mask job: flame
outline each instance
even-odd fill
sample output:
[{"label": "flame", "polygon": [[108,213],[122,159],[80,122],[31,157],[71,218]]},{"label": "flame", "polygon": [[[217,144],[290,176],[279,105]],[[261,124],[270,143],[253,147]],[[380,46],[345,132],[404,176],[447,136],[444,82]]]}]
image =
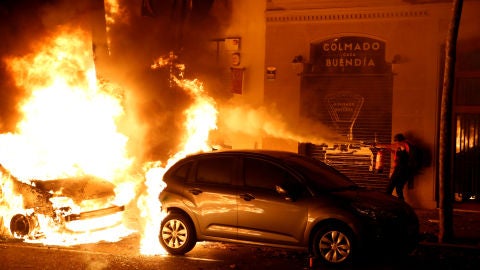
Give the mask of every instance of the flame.
[{"label": "flame", "polygon": [[[128,193],[121,179],[129,178],[125,176],[133,161],[126,152],[127,137],[117,131],[117,122],[124,113],[120,92],[116,86],[97,80],[91,47],[91,37],[85,31],[64,27],[37,45],[35,53],[25,56],[6,59],[6,63],[18,87],[24,89],[28,95],[19,106],[24,118],[17,124],[15,132],[0,134],[0,163],[19,181],[30,184],[30,180],[45,180],[86,175],[90,175],[116,182],[117,202],[126,202],[134,196]],[[104,240],[114,240],[132,233],[125,228],[116,227],[112,233],[98,233],[87,231],[81,234],[60,230],[53,225],[51,217],[38,214],[36,222],[41,223],[46,237],[42,242],[67,245]],[[6,222],[15,213],[23,213],[27,215],[30,209],[25,209],[17,203],[19,194],[15,194],[12,188],[12,178],[2,171],[2,194],[3,200],[0,206],[0,215],[5,217]],[[61,201],[70,205],[73,212],[85,205],[77,205],[73,202]],[[99,225],[99,220],[90,220]],[[129,198],[120,198],[120,194]],[[82,228],[89,228],[84,223]]]},{"label": "flame", "polygon": [[35,179],[49,179],[75,175],[82,173],[94,175],[108,179],[115,178],[117,173],[122,174],[132,161],[126,156],[125,148],[128,138],[117,132],[116,121],[123,113],[120,99],[105,90],[96,81],[93,59],[91,49],[84,32],[78,31],[69,33],[65,31],[42,47],[37,54],[19,58],[13,58],[8,61],[18,85],[30,91],[31,95],[23,103],[21,107],[24,117],[17,127],[17,133],[0,134],[1,163],[11,171],[13,175],[22,180]]},{"label": "flame", "polygon": [[[86,175],[91,175],[110,180],[116,185],[115,196],[110,203],[117,205],[126,205],[134,199],[139,186],[137,179],[127,173],[133,162],[126,152],[127,137],[117,131],[117,120],[123,116],[122,94],[118,87],[97,80],[91,50],[90,36],[81,30],[63,28],[35,48],[37,52],[27,56],[7,59],[6,63],[18,87],[24,89],[28,95],[19,106],[23,116],[15,132],[0,134],[0,164],[8,169],[0,170],[1,187],[0,215],[8,222],[16,213],[30,217],[35,209],[25,209],[21,194],[18,194],[13,186],[13,180],[31,184],[31,180],[44,180]],[[174,77],[174,82],[191,96],[193,103],[185,112],[185,134],[179,151],[169,159],[167,163],[153,162],[145,164],[145,192],[138,197],[137,205],[142,211],[139,220],[144,221],[140,253],[145,254],[164,254],[158,240],[158,230],[165,213],[161,213],[158,195],[166,185],[161,182],[163,174],[173,163],[190,153],[212,150],[207,142],[210,130],[215,129],[217,113],[214,100],[206,94],[202,84],[197,80],[180,80]],[[122,223],[122,215],[104,220],[100,217],[86,220],[70,221],[67,226],[60,228],[54,217],[38,213],[30,220],[42,228],[43,238],[25,240],[51,245],[68,245],[106,241],[117,241],[133,232],[123,226],[113,226],[115,222]],[[52,207],[73,214],[98,207],[98,204],[89,205],[79,204],[69,198],[60,196],[51,198]],[[94,231],[86,229],[93,223],[97,225],[105,222],[105,227],[112,226],[108,231]],[[56,207],[67,204],[68,208]],[[85,232],[77,232],[81,227]]]},{"label": "flame", "polygon": [[[143,209],[141,216],[145,222],[142,235],[140,253],[146,255],[166,254],[166,252],[160,244],[158,238],[159,229],[162,220],[167,214],[161,212],[161,205],[158,199],[158,195],[167,185],[161,180],[166,170],[177,161],[189,154],[199,152],[211,151],[212,147],[208,144],[210,131],[217,129],[217,116],[218,112],[215,106],[215,102],[205,91],[202,83],[196,79],[192,80],[183,79],[183,80],[173,77],[176,85],[188,93],[193,101],[189,108],[184,111],[185,118],[183,143],[180,147],[181,149],[164,164],[157,162],[145,164],[147,193],[141,196],[137,203],[139,209]],[[158,68],[158,66],[152,66],[152,68]]]},{"label": "flame", "polygon": [[[5,175],[0,171],[0,233],[5,229],[1,227],[3,220],[9,220],[13,217],[14,213],[19,213],[24,212],[23,200],[22,196],[17,194],[14,192],[13,183],[9,175]],[[7,226],[7,224],[4,225]]]},{"label": "flame", "polygon": [[161,191],[165,188],[165,184],[162,180],[163,175],[167,168],[162,167],[162,164],[158,162],[153,162],[155,163],[146,164],[145,170],[146,170],[145,176],[147,189],[146,194],[144,194],[138,199],[137,204],[142,211],[140,215],[142,220],[144,221],[143,230],[140,243],[140,253],[146,255],[166,254],[158,239],[158,235],[161,222],[166,215],[160,211],[161,207],[158,197]]},{"label": "flame", "polygon": [[[18,87],[24,89],[28,95],[19,106],[24,118],[18,123],[15,132],[0,134],[0,164],[7,168],[11,175],[0,169],[0,215],[6,222],[16,214],[30,215],[34,209],[26,209],[21,195],[15,191],[12,176],[25,183],[35,180],[44,180],[83,175],[91,175],[112,181],[115,185],[115,198],[110,202],[115,205],[127,205],[135,199],[137,190],[144,189],[136,202],[141,215],[138,219],[142,224],[140,253],[150,255],[165,253],[158,240],[160,224],[166,213],[162,213],[158,196],[166,186],[161,179],[166,170],[178,160],[192,153],[213,150],[209,142],[210,131],[217,129],[217,110],[215,101],[207,94],[200,81],[183,79],[184,65],[179,63],[172,51],[167,57],[159,57],[152,66],[153,69],[166,67],[170,69],[171,80],[181,89],[189,94],[192,100],[190,107],[183,112],[185,117],[183,139],[178,151],[165,163],[159,161],[146,163],[143,167],[145,173],[143,182],[128,173],[133,161],[126,151],[127,137],[117,130],[117,122],[125,113],[122,104],[122,92],[118,86],[97,79],[92,53],[91,38],[85,31],[65,27],[37,45],[34,54],[6,59],[6,63]],[[99,218],[69,222],[66,228],[58,228],[51,216],[38,214],[35,222],[40,224],[46,237],[36,241],[46,244],[67,245],[105,241],[117,241],[133,232],[122,226],[112,226],[126,218],[121,215],[105,220]],[[266,122],[258,119],[270,119],[267,112],[240,111],[232,109],[225,115],[226,123],[233,123],[238,126],[224,125],[229,130],[274,135],[299,140],[305,138],[289,132],[281,120],[273,118]],[[117,0],[109,0],[105,3],[107,30],[110,34],[110,27],[123,12],[119,7]],[[97,204],[89,205],[79,204],[65,197],[57,197],[51,200],[53,205],[70,205],[69,211],[74,214],[87,209],[96,209]],[[103,224],[111,230],[93,231],[87,229],[91,225]],[[250,122],[255,124],[254,128],[246,127]],[[85,231],[75,233],[80,227]],[[0,217],[0,228],[3,223]]]},{"label": "flame", "polygon": [[110,54],[111,42],[111,38],[110,36],[112,27],[115,23],[119,23],[119,21],[124,22],[124,23],[128,21],[129,17],[129,15],[126,8],[121,6],[120,5],[118,1],[119,0],[105,0],[104,3],[106,28],[105,30],[107,37],[107,46]]},{"label": "flame", "polygon": [[117,0],[106,0],[104,1],[105,13],[105,17],[107,24],[107,32],[109,32],[112,25],[113,25],[119,21],[125,22],[128,21],[129,17],[128,10],[124,7],[120,6],[119,1]]},{"label": "flame", "polygon": [[185,112],[186,119],[185,122],[185,129],[184,144],[182,152],[187,154],[202,151],[212,151],[211,147],[208,143],[209,135],[211,130],[217,129],[217,116],[218,112],[215,106],[215,101],[205,93],[202,82],[196,80],[176,80],[177,84],[190,94],[194,101],[189,108]]}]

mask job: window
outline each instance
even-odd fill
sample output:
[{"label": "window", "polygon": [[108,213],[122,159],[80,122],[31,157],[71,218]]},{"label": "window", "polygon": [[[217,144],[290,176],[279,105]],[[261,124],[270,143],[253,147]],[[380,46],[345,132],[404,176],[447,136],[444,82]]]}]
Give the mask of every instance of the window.
[{"label": "window", "polygon": [[186,181],[188,178],[189,173],[192,166],[192,162],[188,162],[188,163],[182,165],[173,172],[172,175],[175,178],[181,181]]},{"label": "window", "polygon": [[271,191],[277,191],[276,187],[279,186],[286,190],[291,195],[297,196],[303,193],[305,190],[301,185],[288,171],[281,167],[269,162],[263,160],[246,158],[244,162],[244,169],[245,185],[249,187],[267,189]]},{"label": "window", "polygon": [[245,181],[245,185],[251,187],[255,187],[273,190],[275,190],[275,186],[281,184],[285,178],[285,171],[277,166],[267,162],[260,160],[250,159],[246,158],[244,163]]},{"label": "window", "polygon": [[233,169],[233,158],[227,157],[217,157],[215,158],[208,158],[202,159],[198,161],[197,176],[197,182],[207,183],[222,184],[231,184],[232,173]]}]

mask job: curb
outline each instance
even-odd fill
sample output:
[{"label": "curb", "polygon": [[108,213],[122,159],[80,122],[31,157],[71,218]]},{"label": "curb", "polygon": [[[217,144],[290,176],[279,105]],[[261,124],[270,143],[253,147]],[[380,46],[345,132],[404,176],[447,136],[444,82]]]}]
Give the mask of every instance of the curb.
[{"label": "curb", "polygon": [[460,249],[479,250],[480,252],[480,245],[465,244],[459,243],[445,243],[425,242],[419,242],[419,246],[433,247],[448,248]]}]

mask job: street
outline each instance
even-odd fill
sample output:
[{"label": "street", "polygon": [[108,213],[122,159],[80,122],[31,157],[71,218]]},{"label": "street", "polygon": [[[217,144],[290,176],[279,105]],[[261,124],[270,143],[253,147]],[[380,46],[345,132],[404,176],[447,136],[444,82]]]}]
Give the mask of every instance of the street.
[{"label": "street", "polygon": [[48,247],[41,245],[30,244],[14,241],[0,242],[0,257],[2,262],[1,269],[175,269],[303,269],[306,261],[302,253],[280,251],[276,250],[217,243],[200,243],[189,253],[185,256],[173,256],[167,255],[145,256],[139,254],[137,237],[133,236],[116,243],[102,243],[69,247]]},{"label": "street", "polygon": [[[310,261],[306,253],[267,248],[208,242],[199,243],[192,251],[185,256],[175,256],[165,255],[147,256],[139,254],[137,236],[131,236],[115,243],[101,243],[68,247],[51,247],[11,240],[0,240],[0,253],[1,269],[89,269],[93,270],[106,269],[196,269],[335,269],[339,269],[316,264],[313,260],[313,266],[309,266]],[[480,263],[480,249],[464,248],[423,243],[409,256],[400,260],[392,260],[378,255],[378,251],[383,247],[378,247],[378,250],[371,250],[371,257],[357,264],[348,266],[340,269],[479,269]]]}]

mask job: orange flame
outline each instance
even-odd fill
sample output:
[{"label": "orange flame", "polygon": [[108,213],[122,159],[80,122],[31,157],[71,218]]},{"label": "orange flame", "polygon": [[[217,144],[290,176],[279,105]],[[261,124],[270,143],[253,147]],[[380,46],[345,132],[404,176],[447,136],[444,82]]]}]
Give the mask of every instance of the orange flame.
[{"label": "orange flame", "polygon": [[208,143],[210,131],[218,128],[216,124],[218,111],[215,107],[215,102],[205,91],[202,83],[197,80],[181,80],[173,78],[177,85],[185,91],[192,97],[193,101],[189,108],[184,112],[185,116],[185,128],[183,142],[181,146],[181,150],[171,157],[165,165],[158,162],[154,163],[146,164],[145,168],[146,172],[146,184],[149,190],[137,202],[139,209],[143,209],[142,218],[145,222],[141,242],[140,252],[145,255],[166,254],[166,251],[159,245],[158,235],[161,222],[166,214],[161,212],[161,206],[158,200],[158,196],[166,185],[162,180],[163,175],[167,169],[177,161],[189,154],[204,151],[211,151],[212,147]]},{"label": "orange flame", "polygon": [[[29,95],[20,106],[23,118],[17,125],[17,130],[12,133],[0,134],[0,163],[20,181],[27,183],[31,180],[45,180],[86,175],[90,175],[117,182],[117,202],[131,201],[133,194],[121,191],[123,186],[121,181],[133,162],[126,152],[127,137],[117,131],[116,122],[124,113],[121,102],[121,93],[111,84],[99,83],[96,79],[90,36],[80,30],[64,28],[36,48],[36,53],[27,56],[7,59],[6,63],[18,87],[25,89]],[[55,234],[49,220],[39,215],[39,223],[53,230],[44,232],[46,236],[44,243],[68,244],[116,239],[132,233],[124,228],[110,234],[100,233],[95,237],[92,232],[86,232],[84,236],[77,234],[70,238],[68,233]],[[0,208],[2,216],[7,216],[23,207],[4,202]],[[11,192],[9,176],[2,175],[3,196],[18,196]],[[72,210],[76,207],[72,201]],[[128,198],[118,198],[126,195]]]},{"label": "orange flame", "polygon": [[82,174],[89,174],[112,180],[117,176],[122,175],[131,162],[124,149],[129,138],[117,132],[116,121],[123,113],[120,99],[97,84],[91,48],[84,33],[78,30],[73,32],[64,32],[44,45],[37,54],[19,58],[13,58],[8,61],[18,85],[30,91],[32,95],[23,102],[21,109],[25,117],[17,126],[18,132],[0,135],[1,163],[6,167],[19,179],[49,179]]},{"label": "orange flame", "polygon": [[[18,123],[16,132],[0,134],[0,163],[18,180],[29,184],[31,180],[44,180],[86,175],[91,175],[110,180],[116,185],[114,204],[125,205],[132,201],[139,186],[138,180],[127,173],[134,160],[126,153],[127,137],[117,131],[116,123],[124,113],[121,100],[122,94],[114,85],[99,83],[96,79],[89,35],[80,30],[63,29],[53,37],[46,40],[36,48],[36,53],[22,57],[7,59],[6,63],[18,86],[26,90],[30,95],[19,105],[24,118]],[[216,129],[217,112],[214,101],[205,92],[201,83],[196,80],[180,80],[174,78],[177,85],[189,93],[193,101],[189,109],[185,111],[185,132],[183,144],[179,146],[182,150],[170,158],[166,165],[156,162],[145,164],[145,179],[146,193],[140,195],[136,205],[143,211],[139,220],[144,221],[141,245],[141,254],[159,254],[163,253],[158,241],[158,227],[165,213],[160,213],[160,204],[157,196],[165,186],[161,180],[164,172],[174,162],[190,153],[211,150],[207,142],[210,130]],[[45,244],[66,245],[103,241],[117,241],[133,232],[122,226],[113,227],[108,231],[88,231],[73,234],[53,223],[51,217],[38,213],[34,222],[40,224],[45,237],[38,240],[29,239],[30,242],[40,242]],[[15,193],[10,176],[1,171],[0,215],[7,221],[17,213],[28,215],[32,213],[34,209],[24,209],[21,195]],[[103,220],[99,218],[69,222],[68,226],[74,231],[76,227],[87,228],[90,222],[107,224],[121,222],[122,216],[118,215],[116,219]],[[95,205],[78,205],[67,197],[51,198],[52,205],[61,204],[68,204],[75,213],[82,208],[95,209]]]},{"label": "orange flame", "polygon": [[111,38],[110,36],[112,27],[115,23],[122,22],[126,23],[129,19],[129,15],[126,8],[121,6],[120,5],[118,1],[119,0],[105,0],[104,2],[106,29],[105,28],[108,49],[110,54],[111,42]]}]

